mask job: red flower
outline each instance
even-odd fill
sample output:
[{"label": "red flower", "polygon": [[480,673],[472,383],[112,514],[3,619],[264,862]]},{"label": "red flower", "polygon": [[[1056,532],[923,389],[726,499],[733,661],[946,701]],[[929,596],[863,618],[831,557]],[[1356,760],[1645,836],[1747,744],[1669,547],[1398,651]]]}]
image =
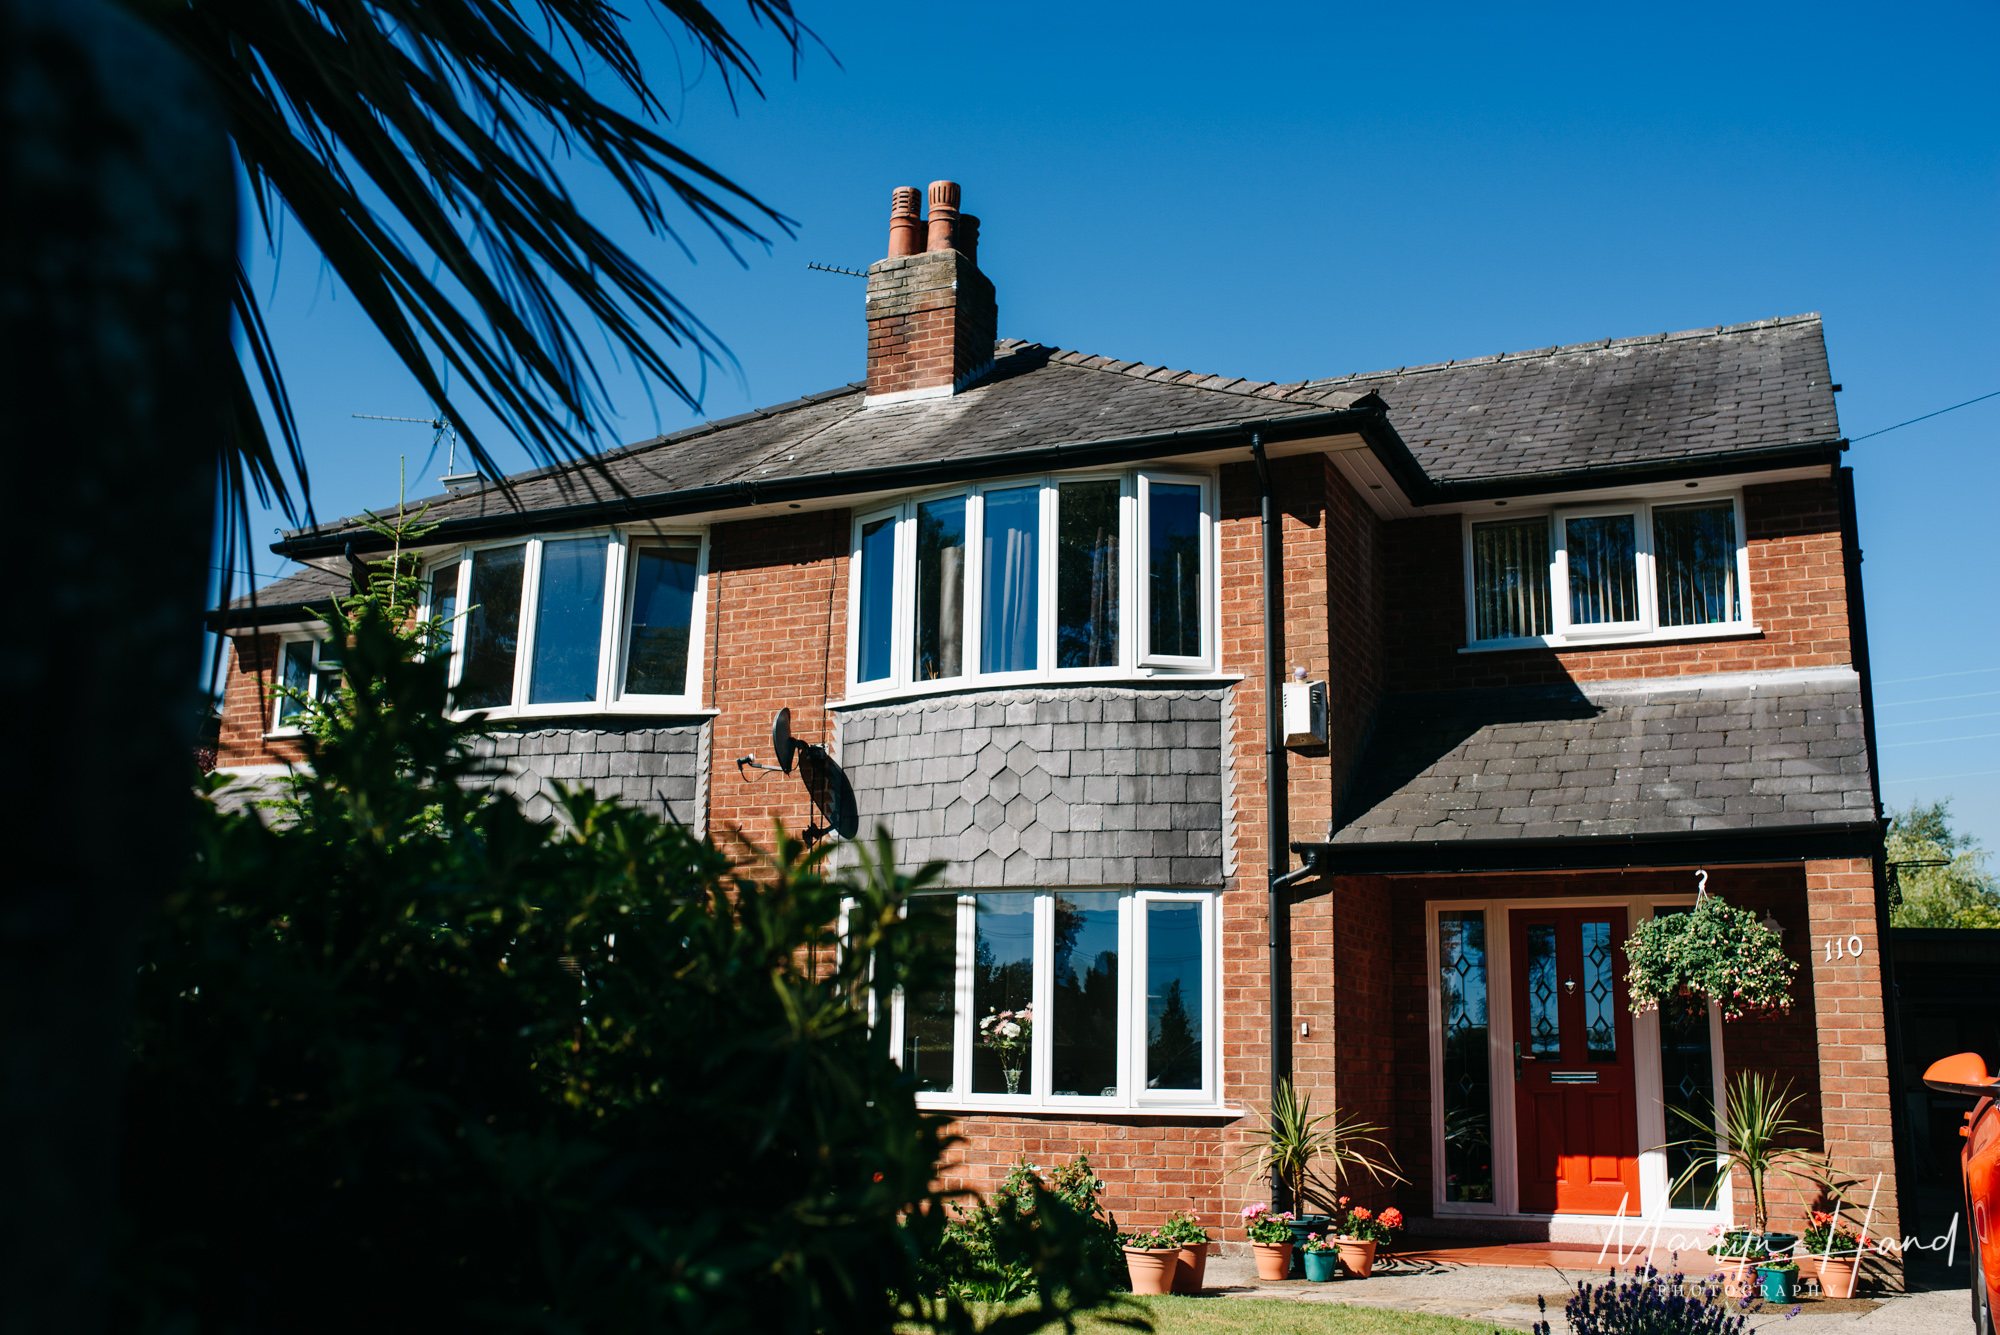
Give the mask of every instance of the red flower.
[{"label": "red flower", "polygon": [[1358,1206],[1353,1208],[1350,1216],[1357,1221],[1366,1221],[1372,1218],[1372,1212],[1367,1208]]},{"label": "red flower", "polygon": [[1381,1223],[1391,1229],[1401,1229],[1404,1221],[1399,1209],[1392,1207],[1382,1212]]}]

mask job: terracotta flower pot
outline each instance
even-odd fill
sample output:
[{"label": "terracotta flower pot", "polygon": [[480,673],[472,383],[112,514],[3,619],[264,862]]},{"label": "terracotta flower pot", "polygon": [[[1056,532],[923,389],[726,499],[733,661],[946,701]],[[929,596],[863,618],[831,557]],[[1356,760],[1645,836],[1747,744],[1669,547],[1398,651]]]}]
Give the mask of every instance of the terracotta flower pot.
[{"label": "terracotta flower pot", "polygon": [[1370,1278],[1377,1248],[1376,1241],[1350,1238],[1338,1238],[1336,1242],[1342,1267],[1352,1276],[1363,1279]]},{"label": "terracotta flower pot", "polygon": [[1148,1249],[1125,1247],[1124,1251],[1132,1293],[1147,1295],[1164,1295],[1172,1292],[1180,1266],[1180,1249]]},{"label": "terracotta flower pot", "polygon": [[1255,1261],[1257,1277],[1261,1280],[1285,1280],[1288,1276],[1293,1245],[1287,1242],[1274,1244],[1253,1243],[1252,1248]]},{"label": "terracotta flower pot", "polygon": [[1171,1291],[1178,1294],[1199,1294],[1203,1288],[1206,1263],[1210,1249],[1207,1243],[1183,1245],[1178,1252],[1178,1266]]},{"label": "terracotta flower pot", "polygon": [[1858,1276],[1859,1258],[1855,1253],[1814,1258],[1823,1297],[1843,1299],[1854,1296]]}]

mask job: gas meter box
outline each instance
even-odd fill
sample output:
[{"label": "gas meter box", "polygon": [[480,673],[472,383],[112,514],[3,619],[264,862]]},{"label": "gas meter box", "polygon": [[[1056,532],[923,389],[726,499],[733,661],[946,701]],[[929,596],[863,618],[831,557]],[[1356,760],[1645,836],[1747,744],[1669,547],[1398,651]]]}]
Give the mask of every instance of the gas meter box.
[{"label": "gas meter box", "polygon": [[1283,714],[1284,746],[1299,750],[1328,744],[1328,696],[1326,683],[1322,681],[1286,683],[1283,688]]}]

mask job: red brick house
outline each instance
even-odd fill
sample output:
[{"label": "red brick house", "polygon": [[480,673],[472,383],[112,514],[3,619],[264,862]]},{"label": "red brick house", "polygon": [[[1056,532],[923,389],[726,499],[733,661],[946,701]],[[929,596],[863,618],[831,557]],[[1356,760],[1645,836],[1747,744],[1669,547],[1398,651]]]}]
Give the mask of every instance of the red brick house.
[{"label": "red brick house", "polygon": [[[946,860],[951,891],[920,902],[961,944],[956,988],[896,1006],[894,1040],[923,1102],[952,1114],[965,1137],[953,1180],[990,1186],[1015,1162],[1089,1153],[1129,1223],[1190,1205],[1213,1219],[1265,1195],[1236,1163],[1276,1075],[1387,1128],[1409,1185],[1378,1192],[1429,1233],[1596,1239],[1620,1213],[1693,1237],[1743,1207],[1671,1194],[1670,1107],[1701,1108],[1729,1070],[1773,1069],[1796,1081],[1838,1169],[1879,1186],[1874,1231],[1896,1231],[1881,839],[1852,490],[1819,319],[1811,314],[1275,386],[997,339],[996,299],[955,186],[938,182],[922,219],[915,190],[895,192],[889,254],[868,272],[866,380],[613,451],[602,460],[625,494],[576,468],[546,468],[436,499],[427,555],[434,610],[454,619],[456,703],[495,721],[492,746],[531,805],[550,779],[586,782],[714,832],[811,818],[795,780],[746,781],[737,757],[764,756],[775,711],[840,758],[865,828],[887,827],[908,861]],[[1618,943],[1641,918],[1692,904],[1700,871],[1710,891],[1764,915],[1802,966],[1788,1016],[1672,1028],[1625,1007]],[[275,544],[314,567],[217,616],[233,639],[220,764],[254,775],[299,758],[271,678],[311,681],[318,609],[378,540],[346,520]],[[982,1019],[1031,1008],[1037,1021],[1018,1056],[980,1041]],[[1267,709],[1277,681],[1297,677],[1287,710]]]}]

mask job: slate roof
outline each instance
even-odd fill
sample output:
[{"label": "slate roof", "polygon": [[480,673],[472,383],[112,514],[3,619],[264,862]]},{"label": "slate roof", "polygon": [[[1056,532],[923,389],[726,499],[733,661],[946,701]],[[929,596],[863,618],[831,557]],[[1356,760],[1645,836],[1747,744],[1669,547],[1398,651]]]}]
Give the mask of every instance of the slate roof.
[{"label": "slate roof", "polygon": [[1834,440],[1840,436],[1820,317],[1815,313],[1729,326],[1550,348],[1312,381],[1302,388],[1315,391],[1373,391],[1388,403],[1391,422],[1431,481],[1467,482]]},{"label": "slate roof", "polygon": [[[351,590],[351,580],[347,575],[332,573],[310,565],[256,590],[255,605],[258,609],[266,609],[325,603],[336,596],[345,597]],[[235,598],[229,605],[231,609],[250,609],[253,604],[250,595]]]},{"label": "slate roof", "polygon": [[1874,817],[1859,677],[1850,667],[1819,670],[1586,683],[1562,688],[1519,688],[1392,695],[1385,700],[1330,841],[1336,845],[1508,840],[1811,828],[1869,822]]},{"label": "slate roof", "polygon": [[[861,383],[647,440],[601,455],[606,471],[629,495],[642,497],[867,469],[911,467],[1064,444],[1123,439],[1386,404],[1388,420],[1430,482],[1477,482],[1622,464],[1716,457],[1765,447],[1831,441],[1839,435],[1819,316],[1810,314],[1739,325],[1590,343],[1282,385],[1183,371],[1002,339],[993,368],[976,385],[954,396],[864,409]],[[607,501],[616,495],[596,471],[573,464],[513,474],[514,502],[495,486],[431,499],[430,519],[448,522]],[[318,534],[354,532],[359,520],[338,520]]]}]

